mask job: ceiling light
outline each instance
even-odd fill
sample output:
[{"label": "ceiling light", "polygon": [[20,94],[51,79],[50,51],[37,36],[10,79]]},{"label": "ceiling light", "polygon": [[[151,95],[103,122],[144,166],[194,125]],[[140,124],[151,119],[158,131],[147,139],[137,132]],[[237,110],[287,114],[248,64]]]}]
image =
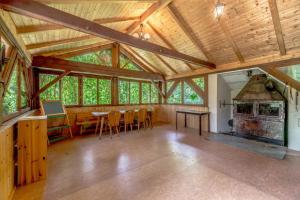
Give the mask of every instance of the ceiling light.
[{"label": "ceiling light", "polygon": [[145,40],[146,41],[150,39],[151,37],[149,33],[145,33],[143,27],[144,29],[143,24],[140,24],[140,27],[138,31],[133,34],[133,36],[142,40]]},{"label": "ceiling light", "polygon": [[215,12],[214,10],[215,14],[215,17],[219,19],[222,15],[224,11],[225,4],[221,3],[220,0],[218,0],[217,4],[215,6]]}]

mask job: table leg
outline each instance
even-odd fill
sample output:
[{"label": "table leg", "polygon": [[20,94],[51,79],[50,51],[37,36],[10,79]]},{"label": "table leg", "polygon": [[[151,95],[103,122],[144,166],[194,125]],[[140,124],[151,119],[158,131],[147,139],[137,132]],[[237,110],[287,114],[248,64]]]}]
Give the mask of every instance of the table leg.
[{"label": "table leg", "polygon": [[185,129],[187,126],[187,114],[185,112]]},{"label": "table leg", "polygon": [[100,117],[101,119],[100,130],[99,139],[101,139],[102,134],[103,130],[104,120],[105,117]]},{"label": "table leg", "polygon": [[199,134],[201,137],[202,131],[202,122],[201,124],[202,120],[202,115],[199,115]]},{"label": "table leg", "polygon": [[95,131],[95,135],[97,135],[98,127],[99,127],[100,117],[97,117],[97,121]]},{"label": "table leg", "polygon": [[207,114],[208,122],[208,132],[210,132],[210,114]]},{"label": "table leg", "polygon": [[178,119],[177,120],[178,116],[177,118],[178,113],[176,111],[176,129],[177,131],[178,127],[177,123]]}]

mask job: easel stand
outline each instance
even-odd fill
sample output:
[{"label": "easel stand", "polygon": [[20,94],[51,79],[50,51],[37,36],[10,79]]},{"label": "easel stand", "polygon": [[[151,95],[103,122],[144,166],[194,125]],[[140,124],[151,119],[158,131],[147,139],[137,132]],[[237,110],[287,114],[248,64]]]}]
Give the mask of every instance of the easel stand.
[{"label": "easel stand", "polygon": [[63,134],[64,129],[68,129],[69,133],[69,137],[73,138],[71,127],[67,113],[61,101],[43,101],[45,102],[41,102],[41,111],[43,115],[47,115],[48,121],[47,131],[48,135],[48,143],[51,143],[65,139],[68,137]]}]

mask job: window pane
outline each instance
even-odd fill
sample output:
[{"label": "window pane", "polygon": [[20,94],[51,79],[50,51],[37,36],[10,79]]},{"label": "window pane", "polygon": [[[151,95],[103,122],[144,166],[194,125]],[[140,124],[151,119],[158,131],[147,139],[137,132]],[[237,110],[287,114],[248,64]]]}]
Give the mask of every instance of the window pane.
[{"label": "window pane", "polygon": [[181,82],[180,82],[175,89],[172,94],[168,99],[168,103],[173,104],[180,104],[182,103],[182,99],[181,96],[182,98],[181,86]]},{"label": "window pane", "polygon": [[293,66],[284,67],[280,67],[279,70],[280,70],[284,73],[291,77],[292,78],[297,81],[300,81],[300,65],[291,65]]},{"label": "window pane", "polygon": [[[53,85],[42,93],[40,95],[40,99],[43,100],[59,100],[59,82],[57,82],[57,83]],[[39,87],[40,89],[44,87],[47,84],[53,80],[57,77],[57,75],[45,74],[40,74],[39,79]]]},{"label": "window pane", "polygon": [[17,79],[17,72],[18,74],[17,66],[14,66],[14,67],[8,87],[4,97],[3,104],[3,113],[6,114],[12,113],[17,111],[17,100],[18,96]]},{"label": "window pane", "polygon": [[132,81],[134,82],[130,82],[130,104],[139,104],[139,82],[138,82]]},{"label": "window pane", "polygon": [[83,78],[83,104],[86,105],[96,105],[97,103],[97,79],[95,78]]},{"label": "window pane", "polygon": [[111,104],[111,80],[107,79],[100,79],[98,80],[99,94],[99,104]]},{"label": "window pane", "polygon": [[78,77],[71,76],[67,76],[62,79],[62,98],[63,104],[68,105],[74,105],[78,104]]},{"label": "window pane", "polygon": [[150,83],[142,83],[142,102],[143,104],[147,104],[150,103]]},{"label": "window pane", "polygon": [[25,74],[21,73],[21,108],[26,108],[27,106],[28,99],[27,94],[27,90],[25,82],[24,75]]},{"label": "window pane", "polygon": [[159,103],[159,96],[158,91],[154,85],[152,83],[151,86],[151,103],[152,103],[154,104]]},{"label": "window pane", "polygon": [[167,84],[167,90],[168,92],[174,83],[174,81],[168,81]]},{"label": "window pane", "polygon": [[203,99],[200,97],[199,96],[187,83],[184,83],[184,103],[187,104],[203,104]]},{"label": "window pane", "polygon": [[129,81],[121,80],[119,80],[119,103],[122,104],[129,104]]},{"label": "window pane", "polygon": [[140,71],[142,70],[133,62],[126,56],[123,54],[121,54],[120,57],[120,68],[131,70]]},{"label": "window pane", "polygon": [[108,66],[112,66],[112,56],[111,58],[112,53],[111,49],[107,49],[99,52],[93,52],[86,54],[73,57],[69,58],[68,60],[76,62],[88,63],[89,64],[94,64]]},{"label": "window pane", "polygon": [[203,77],[199,77],[201,78],[196,78],[192,79],[196,84],[197,85],[204,91],[205,89],[205,82]]}]

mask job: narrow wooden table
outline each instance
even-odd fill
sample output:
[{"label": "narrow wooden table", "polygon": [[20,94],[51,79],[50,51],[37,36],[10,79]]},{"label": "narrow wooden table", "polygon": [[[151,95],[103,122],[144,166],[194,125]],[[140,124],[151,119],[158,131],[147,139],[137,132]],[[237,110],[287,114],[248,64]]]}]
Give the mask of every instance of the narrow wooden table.
[{"label": "narrow wooden table", "polygon": [[[99,140],[100,139],[101,139],[105,117],[107,117],[109,113],[110,112],[92,112],[92,115],[96,117],[97,117],[96,131],[94,132],[96,133],[98,129],[99,125],[100,122]],[[150,114],[151,127],[153,127],[152,120],[152,112],[154,111],[150,110],[147,110],[147,113]],[[122,115],[124,115],[124,113],[128,110],[119,110]],[[133,111],[137,112],[140,110],[136,109]]]},{"label": "narrow wooden table", "polygon": [[185,117],[184,122],[185,129],[187,126],[187,117],[188,113],[190,115],[198,115],[199,117],[199,135],[203,134],[202,133],[202,127],[201,123],[202,117],[203,115],[207,115],[208,117],[208,131],[210,131],[209,118],[209,112],[205,112],[189,110],[177,110],[176,113],[176,131],[178,128],[178,115],[179,113],[184,114]]}]

